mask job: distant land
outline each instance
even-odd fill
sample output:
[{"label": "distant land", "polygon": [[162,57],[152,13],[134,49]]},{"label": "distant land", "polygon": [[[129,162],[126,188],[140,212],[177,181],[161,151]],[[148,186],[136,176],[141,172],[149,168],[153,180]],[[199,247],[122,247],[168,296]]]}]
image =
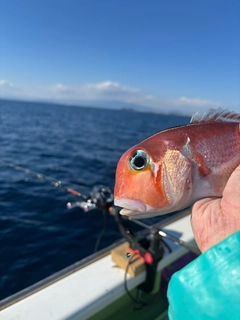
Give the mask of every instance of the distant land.
[{"label": "distant land", "polygon": [[177,110],[175,111],[171,109],[169,112],[165,110],[157,110],[153,108],[132,103],[128,103],[114,100],[81,100],[83,101],[75,100],[59,100],[53,99],[55,100],[47,99],[22,99],[0,98],[0,102],[9,101],[16,102],[20,102],[33,103],[40,104],[38,103],[44,104],[61,105],[77,107],[96,108],[108,109],[115,110],[121,110],[139,112],[144,112],[151,113],[175,115],[184,116],[190,116],[191,114],[184,113]]}]

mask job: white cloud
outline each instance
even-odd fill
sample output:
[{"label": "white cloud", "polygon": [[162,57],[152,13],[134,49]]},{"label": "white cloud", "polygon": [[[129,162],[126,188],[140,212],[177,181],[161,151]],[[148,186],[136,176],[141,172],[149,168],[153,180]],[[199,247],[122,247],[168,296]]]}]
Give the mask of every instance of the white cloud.
[{"label": "white cloud", "polygon": [[179,104],[191,106],[196,107],[206,107],[204,106],[211,107],[219,107],[219,102],[217,102],[209,100],[198,98],[190,98],[183,96],[181,97],[180,97],[175,101]]},{"label": "white cloud", "polygon": [[90,83],[79,86],[70,86],[62,84],[57,84],[49,88],[52,93],[57,94],[59,98],[69,98],[81,100],[109,100],[136,104],[150,109],[157,112],[170,112],[174,111],[191,114],[197,111],[206,111],[210,108],[218,108],[221,104],[218,102],[197,97],[193,98],[182,96],[175,98],[170,98],[153,95],[138,88],[135,88],[123,85],[117,82],[109,81],[110,80],[97,83]]},{"label": "white cloud", "polygon": [[0,89],[12,89],[16,88],[14,84],[10,82],[3,79],[0,79]]},{"label": "white cloud", "polygon": [[138,89],[125,86],[121,85],[117,82],[106,81],[96,84],[87,84],[82,87],[82,90],[88,90],[94,92],[109,94],[110,93],[118,93],[116,94],[122,93],[126,94],[133,93],[137,93],[141,91]]},{"label": "white cloud", "polygon": [[74,94],[75,92],[75,90],[69,86],[61,84],[60,82],[59,84],[57,84],[53,86],[49,87],[49,90],[55,93],[60,94]]},{"label": "white cloud", "polygon": [[63,97],[67,95],[71,94],[72,98],[75,99],[98,100],[96,99],[111,100],[117,100],[126,102],[135,100],[139,95],[142,96],[143,94],[140,89],[124,86],[117,82],[107,81],[97,83],[91,83],[85,84],[81,86],[70,86],[60,83],[52,86],[48,88],[51,92],[58,95]]},{"label": "white cloud", "polygon": [[94,96],[104,95],[115,94],[123,94],[136,93],[141,91],[138,89],[132,88],[125,86],[120,85],[118,82],[107,81],[95,84],[85,84],[81,86],[68,86],[60,83],[50,87],[49,89],[53,91],[58,93],[62,93],[62,94],[71,92],[75,94],[84,94],[84,95],[93,97]]},{"label": "white cloud", "polygon": [[0,97],[13,98],[17,98],[21,92],[21,90],[13,83],[4,79],[0,79]]},{"label": "white cloud", "polygon": [[50,86],[47,88],[40,87],[36,88],[17,88],[12,82],[0,79],[0,91],[1,97],[5,97],[24,98],[33,100],[36,99],[49,99],[59,101],[66,103],[73,102],[81,104],[88,101],[93,105],[95,100],[97,106],[97,103],[103,101],[108,101],[113,102],[112,107],[114,107],[114,100],[119,107],[119,103],[128,103],[137,105],[148,108],[150,110],[158,112],[176,112],[192,114],[197,111],[204,112],[211,108],[217,108],[220,106],[224,108],[219,102],[198,97],[194,97],[182,96],[174,98],[170,97],[164,97],[155,95],[150,92],[146,92],[138,88],[127,86],[110,80],[97,83],[87,83],[80,85],[71,85],[60,83]]},{"label": "white cloud", "polygon": [[217,108],[221,107],[224,108],[224,106],[221,102],[210,100],[205,99],[197,97],[190,97],[183,96],[173,99],[169,99],[168,103],[169,107],[176,111],[183,113],[190,114],[192,114],[196,112],[205,112],[212,108]]}]

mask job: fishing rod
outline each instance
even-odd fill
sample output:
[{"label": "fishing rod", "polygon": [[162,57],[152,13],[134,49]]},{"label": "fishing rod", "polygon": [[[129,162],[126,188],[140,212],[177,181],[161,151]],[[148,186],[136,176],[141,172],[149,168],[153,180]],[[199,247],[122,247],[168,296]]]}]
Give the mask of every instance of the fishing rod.
[{"label": "fishing rod", "polygon": [[[84,213],[94,209],[98,209],[102,211],[107,211],[111,206],[112,208],[114,199],[113,194],[110,188],[102,186],[95,186],[90,193],[89,196],[84,195],[81,193],[73,189],[66,186],[66,184],[59,180],[57,180],[51,177],[35,171],[30,170],[18,165],[8,162],[4,161],[0,161],[0,165],[19,171],[23,172],[28,175],[32,176],[39,180],[49,183],[53,186],[61,189],[75,196],[79,197],[85,201],[79,202],[67,203],[67,208],[70,209],[77,207],[83,208]],[[168,234],[160,229],[158,232],[161,237],[168,239],[182,246],[198,255],[200,254],[196,247],[180,239]],[[138,220],[133,219],[132,217],[128,217],[127,221],[128,220],[145,228],[146,229],[150,230],[152,227]]]},{"label": "fishing rod", "polygon": [[[195,246],[184,241],[180,238],[175,237],[169,234],[162,230],[159,230],[159,235],[164,238],[170,240],[175,243],[184,247],[190,251],[197,255],[201,254],[200,253],[199,249]],[[130,216],[129,219],[130,220],[139,225],[145,228],[150,230],[152,227],[140,221],[133,219]]]},{"label": "fishing rod", "polygon": [[43,174],[9,162],[4,161],[0,161],[0,165],[19,171],[26,173],[24,174],[30,175],[39,180],[48,183],[54,187],[59,188],[75,196],[80,197],[83,201],[79,202],[67,203],[67,208],[70,209],[77,207],[80,207],[85,212],[87,212],[94,209],[98,209],[102,211],[114,204],[113,203],[113,196],[112,192],[109,188],[102,186],[98,186],[94,187],[88,196],[87,196],[72,188],[66,186],[68,183],[57,180],[49,176]]},{"label": "fishing rod", "polygon": [[59,188],[75,196],[80,197],[83,201],[81,202],[67,203],[67,208],[71,209],[75,207],[79,207],[83,209],[84,213],[94,209],[98,209],[102,211],[104,219],[104,224],[96,242],[94,252],[96,252],[99,246],[100,241],[103,234],[106,228],[106,214],[107,210],[113,203],[113,195],[110,189],[102,186],[98,187],[94,187],[88,196],[85,195],[73,189],[66,186],[64,186],[68,184],[56,179],[51,177],[35,171],[30,170],[21,166],[8,162],[4,161],[0,161],[0,165],[19,171],[23,172],[28,175],[32,176],[39,180],[46,182],[57,188]]},{"label": "fishing rod", "polygon": [[34,177],[39,180],[49,183],[53,186],[57,188],[59,188],[65,191],[83,199],[84,200],[88,200],[88,197],[77,191],[71,188],[65,186],[66,183],[61,182],[63,181],[57,180],[49,176],[45,175],[41,173],[30,170],[23,167],[9,162],[1,161],[0,160],[0,165],[19,171],[23,172],[28,175],[30,175]]}]

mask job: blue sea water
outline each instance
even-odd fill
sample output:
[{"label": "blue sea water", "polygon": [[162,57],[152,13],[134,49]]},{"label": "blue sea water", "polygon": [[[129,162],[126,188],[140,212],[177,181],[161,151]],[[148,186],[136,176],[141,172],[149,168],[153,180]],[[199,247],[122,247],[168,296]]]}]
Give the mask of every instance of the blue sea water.
[{"label": "blue sea water", "polygon": [[[190,118],[180,116],[155,114],[121,110],[113,110],[67,106],[42,103],[22,102],[0,100],[0,142],[1,154],[0,161],[6,161],[43,174],[65,182],[84,194],[88,194],[93,186],[103,184],[113,189],[116,165],[118,160],[124,151],[148,136],[166,128],[188,123]],[[96,241],[103,225],[102,214],[96,210],[85,213],[79,208],[69,210],[65,207],[67,202],[73,202],[79,199],[61,189],[21,172],[0,164],[0,300],[19,291],[93,253]],[[100,244],[100,250],[121,237],[114,219],[110,215],[107,219],[107,227]]]}]

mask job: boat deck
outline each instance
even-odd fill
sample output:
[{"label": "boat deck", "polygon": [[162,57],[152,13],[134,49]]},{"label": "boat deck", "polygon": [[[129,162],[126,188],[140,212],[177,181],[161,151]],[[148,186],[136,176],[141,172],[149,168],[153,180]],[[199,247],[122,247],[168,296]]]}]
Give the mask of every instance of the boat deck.
[{"label": "boat deck", "polygon": [[[55,282],[1,310],[0,315],[1,320],[35,320],[50,319],[54,320],[65,319],[89,319],[102,310],[111,303],[124,296],[126,293],[124,286],[124,277],[125,271],[116,266],[111,259],[111,255],[109,254],[104,257],[92,263],[81,269],[66,276]],[[190,224],[190,216],[186,215],[163,228],[168,233],[181,238],[188,243],[194,243],[194,239]],[[158,270],[161,270],[186,253],[187,249],[168,241],[169,246],[174,250],[170,253],[165,253],[163,258],[158,265]],[[135,277],[127,276],[127,285],[130,291],[145,280],[145,272],[143,272]]]}]

